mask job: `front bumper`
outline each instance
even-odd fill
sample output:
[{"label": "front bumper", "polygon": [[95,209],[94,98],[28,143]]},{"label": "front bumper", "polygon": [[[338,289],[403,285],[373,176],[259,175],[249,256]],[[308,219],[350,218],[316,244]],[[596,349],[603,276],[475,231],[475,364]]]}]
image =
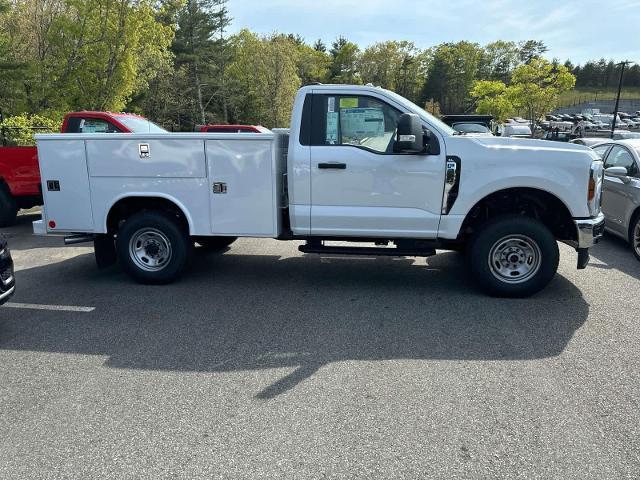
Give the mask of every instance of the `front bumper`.
[{"label": "front bumper", "polygon": [[573,219],[576,226],[577,236],[576,242],[573,242],[578,254],[577,269],[585,269],[589,261],[589,248],[595,245],[604,234],[605,218],[603,213],[599,213],[598,216],[587,219]]},{"label": "front bumper", "polygon": [[595,245],[604,234],[605,218],[604,214],[601,212],[596,217],[585,219],[575,219],[574,221],[577,231],[577,240],[576,249],[587,249]]}]

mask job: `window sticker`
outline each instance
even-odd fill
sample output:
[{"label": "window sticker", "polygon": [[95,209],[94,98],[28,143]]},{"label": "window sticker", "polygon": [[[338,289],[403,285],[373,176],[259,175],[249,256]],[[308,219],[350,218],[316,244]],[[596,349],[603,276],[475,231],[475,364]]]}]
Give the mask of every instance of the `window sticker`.
[{"label": "window sticker", "polygon": [[327,144],[334,145],[338,143],[338,112],[328,112],[326,122],[326,136],[325,143]]},{"label": "window sticker", "polygon": [[341,109],[345,109],[356,108],[358,107],[358,98],[341,98],[340,101],[339,105]]},{"label": "window sticker", "polygon": [[328,112],[330,113],[335,112],[335,97],[329,97],[328,100]]},{"label": "window sticker", "polygon": [[359,141],[367,138],[384,136],[384,113],[382,109],[378,108],[355,108],[351,109],[346,109],[341,111],[341,116],[342,136],[347,139]]}]

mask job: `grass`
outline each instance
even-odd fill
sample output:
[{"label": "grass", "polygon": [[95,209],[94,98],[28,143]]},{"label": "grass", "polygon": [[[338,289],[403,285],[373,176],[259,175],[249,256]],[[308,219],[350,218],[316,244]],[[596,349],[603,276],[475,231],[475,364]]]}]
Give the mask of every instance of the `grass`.
[{"label": "grass", "polygon": [[[596,100],[615,100],[617,91],[616,89],[588,88],[576,88],[568,92],[563,93],[560,97],[559,106],[563,107]],[[640,99],[640,87],[627,87],[622,89],[620,99]]]}]

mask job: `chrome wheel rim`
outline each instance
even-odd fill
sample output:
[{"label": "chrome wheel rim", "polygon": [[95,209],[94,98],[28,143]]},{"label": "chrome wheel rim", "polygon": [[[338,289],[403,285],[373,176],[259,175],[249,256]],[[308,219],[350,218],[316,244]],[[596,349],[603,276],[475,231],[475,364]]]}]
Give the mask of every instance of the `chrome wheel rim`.
[{"label": "chrome wheel rim", "polygon": [[488,261],[491,272],[500,281],[511,284],[516,284],[525,282],[537,274],[540,268],[542,256],[540,248],[535,241],[528,237],[523,235],[508,235],[495,242],[490,251]]},{"label": "chrome wheel rim", "polygon": [[152,228],[144,228],[137,231],[131,238],[129,244],[129,250],[131,258],[137,266],[143,270],[152,272],[161,270],[168,265],[172,257],[172,252],[171,243],[166,235],[159,230]]},{"label": "chrome wheel rim", "polygon": [[633,238],[633,247],[637,255],[640,256],[640,219],[636,224],[634,229]]}]

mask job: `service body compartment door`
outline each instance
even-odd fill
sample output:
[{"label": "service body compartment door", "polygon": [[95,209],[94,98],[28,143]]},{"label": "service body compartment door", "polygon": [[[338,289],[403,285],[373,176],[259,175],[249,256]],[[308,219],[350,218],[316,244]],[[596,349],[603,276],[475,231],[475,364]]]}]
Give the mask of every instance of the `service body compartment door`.
[{"label": "service body compartment door", "polygon": [[261,139],[234,139],[206,140],[206,152],[210,185],[212,234],[216,235],[239,236],[274,237],[278,236],[277,204],[275,174],[275,161],[272,137]]},{"label": "service body compartment door", "polygon": [[[81,140],[53,140],[41,139],[37,141],[44,204],[44,219],[49,232],[90,232],[94,230],[89,183],[85,150],[85,142]],[[50,221],[54,221],[56,226],[52,229],[48,226]]]}]

